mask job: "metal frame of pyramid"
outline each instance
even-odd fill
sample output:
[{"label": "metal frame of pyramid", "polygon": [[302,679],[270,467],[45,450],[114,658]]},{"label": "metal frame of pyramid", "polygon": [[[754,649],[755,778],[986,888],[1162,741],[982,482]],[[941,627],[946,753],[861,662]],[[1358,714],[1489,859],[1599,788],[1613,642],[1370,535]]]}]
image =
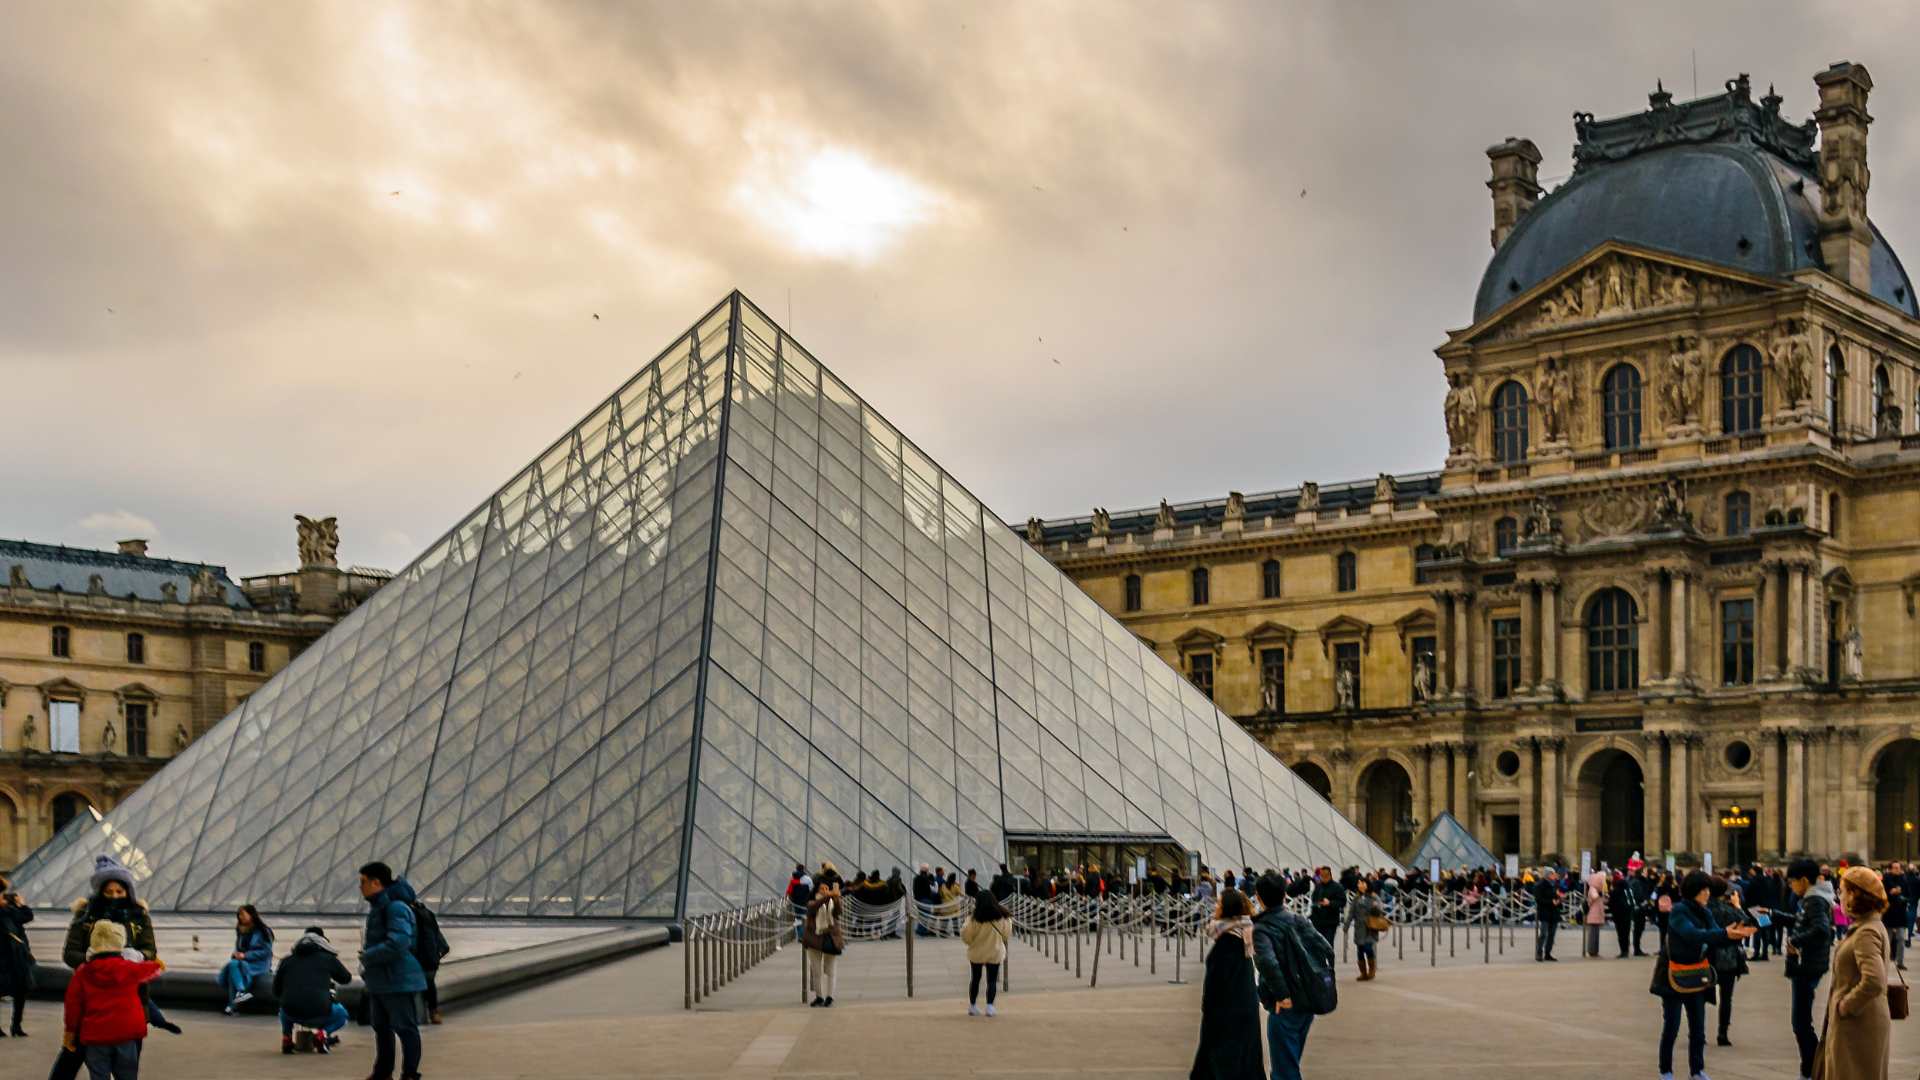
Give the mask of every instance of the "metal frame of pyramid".
[{"label": "metal frame of pyramid", "polygon": [[1417,837],[1404,861],[1406,865],[1418,868],[1427,866],[1432,858],[1439,858],[1443,869],[1453,870],[1464,867],[1476,869],[1502,865],[1502,860],[1472,836],[1470,830],[1449,811],[1442,810]]},{"label": "metal frame of pyramid", "polygon": [[82,894],[95,853],[116,852],[156,910],[215,911],[246,902],[281,913],[358,911],[354,868],[384,858],[446,914],[675,919],[776,894],[793,864],[831,859],[846,869],[931,862],[986,869],[1004,858],[1007,834],[1169,836],[1213,865],[1393,865],[1393,861],[736,291],[374,595],[101,821],[64,831],[19,869],[20,886],[43,898]]}]

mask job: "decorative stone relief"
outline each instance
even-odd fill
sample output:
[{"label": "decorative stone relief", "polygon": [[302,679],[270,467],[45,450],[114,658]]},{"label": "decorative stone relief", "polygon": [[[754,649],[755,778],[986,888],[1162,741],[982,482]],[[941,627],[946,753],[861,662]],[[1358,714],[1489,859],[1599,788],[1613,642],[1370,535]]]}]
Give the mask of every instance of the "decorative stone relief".
[{"label": "decorative stone relief", "polygon": [[1229,524],[1243,524],[1246,516],[1244,493],[1236,491],[1230,491],[1228,497],[1224,514],[1224,521]]},{"label": "decorative stone relief", "polygon": [[225,587],[212,570],[203,568],[191,579],[190,603],[225,603]]},{"label": "decorative stone relief", "polygon": [[1790,409],[1812,402],[1815,392],[1815,368],[1813,352],[1804,320],[1783,319],[1773,331],[1769,349],[1772,364],[1780,379],[1783,398]]},{"label": "decorative stone relief", "polygon": [[1103,508],[1094,508],[1092,515],[1092,536],[1097,537],[1106,537],[1111,531],[1111,519],[1108,511]]},{"label": "decorative stone relief", "polygon": [[1682,526],[1691,524],[1691,515],[1687,508],[1685,484],[1676,478],[1670,477],[1664,481],[1655,497],[1654,512],[1655,524],[1667,526]]},{"label": "decorative stone relief", "polygon": [[1527,540],[1544,542],[1558,539],[1560,534],[1560,524],[1552,503],[1546,496],[1536,494],[1532,499],[1524,528],[1524,536]]},{"label": "decorative stone relief", "polygon": [[1304,482],[1301,486],[1296,511],[1302,513],[1319,511],[1320,506],[1319,485],[1315,482]]},{"label": "decorative stone relief", "polygon": [[1042,519],[1037,517],[1030,517],[1026,524],[1026,536],[1028,543],[1036,545],[1042,543],[1044,538],[1044,523]]},{"label": "decorative stone relief", "polygon": [[1698,426],[1700,419],[1700,405],[1704,389],[1705,363],[1698,334],[1683,334],[1675,337],[1662,371],[1661,387],[1662,403],[1668,428],[1672,430]]},{"label": "decorative stone relief", "polygon": [[1550,357],[1546,362],[1545,372],[1538,377],[1535,397],[1547,443],[1562,443],[1566,442],[1568,420],[1573,404],[1573,385],[1566,364]]},{"label": "decorative stone relief", "polygon": [[339,540],[336,518],[331,516],[317,520],[296,514],[298,548],[301,567],[315,566],[330,567],[338,566],[336,557]]},{"label": "decorative stone relief", "polygon": [[1644,491],[1608,493],[1595,498],[1580,508],[1579,515],[1592,534],[1592,538],[1602,538],[1626,535],[1634,531],[1646,519],[1649,508]]},{"label": "decorative stone relief", "polygon": [[1159,504],[1158,511],[1154,523],[1154,530],[1170,530],[1174,528],[1174,516],[1170,503],[1163,498]]}]

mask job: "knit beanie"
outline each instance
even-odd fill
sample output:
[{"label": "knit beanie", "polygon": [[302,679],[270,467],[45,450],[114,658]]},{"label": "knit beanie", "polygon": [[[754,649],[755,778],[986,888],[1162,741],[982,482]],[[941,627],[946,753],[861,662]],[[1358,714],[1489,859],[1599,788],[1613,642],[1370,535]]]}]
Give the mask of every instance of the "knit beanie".
[{"label": "knit beanie", "polygon": [[126,931],[120,924],[107,919],[100,919],[93,924],[88,951],[88,958],[104,954],[119,954],[126,946]]},{"label": "knit beanie", "polygon": [[110,854],[99,854],[96,859],[94,872],[90,880],[92,894],[98,897],[105,883],[118,880],[126,889],[130,900],[134,895],[134,878],[131,871]]}]

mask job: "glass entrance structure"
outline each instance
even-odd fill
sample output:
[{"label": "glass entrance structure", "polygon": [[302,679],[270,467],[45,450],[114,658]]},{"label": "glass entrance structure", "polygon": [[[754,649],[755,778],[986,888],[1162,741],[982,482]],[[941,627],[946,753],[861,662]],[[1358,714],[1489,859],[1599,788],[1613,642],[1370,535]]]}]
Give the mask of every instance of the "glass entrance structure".
[{"label": "glass entrance structure", "polygon": [[427,901],[448,914],[673,918],[778,895],[795,862],[869,868],[934,863],[986,871],[1007,857],[1008,832],[1163,836],[1215,866],[1391,865],[1393,861],[740,294],[732,294],[361,606],[98,824],[65,832],[20,868],[21,887],[41,896],[81,895],[96,852],[116,852],[156,910],[357,912],[356,866],[381,858],[409,877]]}]

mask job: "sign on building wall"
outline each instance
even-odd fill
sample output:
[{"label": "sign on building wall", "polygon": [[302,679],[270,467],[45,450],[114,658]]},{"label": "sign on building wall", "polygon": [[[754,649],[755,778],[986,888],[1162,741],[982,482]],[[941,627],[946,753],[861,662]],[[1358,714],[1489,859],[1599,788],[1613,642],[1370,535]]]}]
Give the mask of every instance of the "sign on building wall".
[{"label": "sign on building wall", "polygon": [[1620,717],[1576,717],[1576,732],[1585,733],[1597,733],[1637,731],[1642,729],[1643,719],[1639,716],[1624,716]]}]

